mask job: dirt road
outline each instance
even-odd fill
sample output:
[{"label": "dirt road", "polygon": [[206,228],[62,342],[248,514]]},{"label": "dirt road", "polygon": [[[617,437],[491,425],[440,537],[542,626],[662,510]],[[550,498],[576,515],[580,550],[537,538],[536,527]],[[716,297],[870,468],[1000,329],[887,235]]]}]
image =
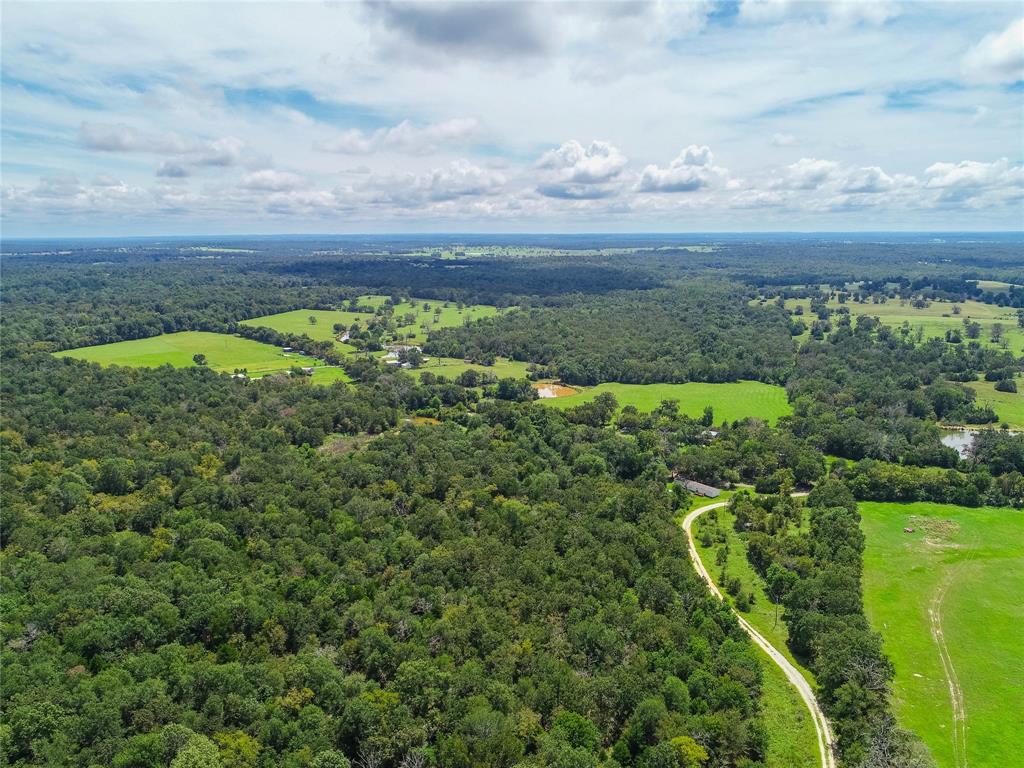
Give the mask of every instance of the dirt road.
[{"label": "dirt road", "polygon": [[[817,735],[822,768],[835,768],[836,764],[832,749],[833,738],[830,726],[816,699],[813,689],[797,668],[734,609],[733,611],[743,629],[751,638],[772,660],[784,673],[789,681],[797,690],[811,714]],[[729,502],[717,502],[693,510],[684,518],[683,527],[687,536],[690,556],[698,572],[714,595],[720,600],[725,599],[706,569],[698,554],[692,531],[693,522],[701,515],[710,510],[726,506]]]}]

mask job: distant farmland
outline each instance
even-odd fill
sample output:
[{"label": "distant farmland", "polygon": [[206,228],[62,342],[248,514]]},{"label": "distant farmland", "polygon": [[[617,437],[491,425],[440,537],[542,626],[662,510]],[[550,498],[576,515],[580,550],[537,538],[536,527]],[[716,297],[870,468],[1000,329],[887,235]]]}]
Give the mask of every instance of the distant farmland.
[{"label": "distant farmland", "polygon": [[569,408],[592,400],[602,393],[609,392],[615,396],[620,406],[632,405],[642,411],[651,411],[664,400],[678,400],[680,412],[693,417],[701,416],[705,407],[709,405],[713,408],[715,424],[754,416],[774,424],[780,417],[792,413],[784,388],[759,382],[745,381],[732,383],[714,383],[693,382],[681,384],[633,384],[607,383],[583,389],[571,396],[541,400],[541,402],[561,408]]},{"label": "distant farmland", "polygon": [[[1015,309],[987,304],[973,300],[957,303],[941,301],[930,301],[927,307],[915,308],[908,300],[892,299],[883,304],[863,303],[848,300],[844,304],[833,298],[826,305],[833,311],[843,308],[848,309],[854,319],[859,315],[877,316],[883,324],[899,329],[905,322],[913,336],[920,328],[924,339],[935,337],[944,338],[946,330],[964,330],[964,320],[978,323],[981,327],[980,343],[995,347],[991,339],[992,327],[998,323],[1003,327],[1003,336],[1010,351],[1017,355],[1024,354],[1024,329],[1019,327]],[[794,310],[799,306],[803,308],[802,320],[809,326],[817,316],[810,312],[810,299],[791,299],[786,302],[786,308]],[[809,332],[805,332],[801,339],[809,338]],[[964,337],[962,343],[967,343],[968,339]],[[954,314],[954,305],[959,313]]]}]

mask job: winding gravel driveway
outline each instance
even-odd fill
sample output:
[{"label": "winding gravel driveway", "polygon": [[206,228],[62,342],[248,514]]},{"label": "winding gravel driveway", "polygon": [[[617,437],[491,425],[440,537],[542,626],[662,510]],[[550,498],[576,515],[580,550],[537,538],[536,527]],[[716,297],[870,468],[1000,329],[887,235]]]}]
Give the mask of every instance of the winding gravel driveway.
[{"label": "winding gravel driveway", "polygon": [[[749,623],[746,619],[733,609],[741,627],[784,673],[789,681],[797,690],[811,714],[816,731],[822,768],[835,768],[836,764],[832,748],[833,738],[830,726],[818,702],[811,686],[796,667]],[[697,551],[692,531],[693,522],[701,515],[710,510],[727,506],[728,502],[717,502],[696,509],[687,514],[682,524],[687,536],[690,558],[701,577],[715,596],[720,600],[725,599],[706,569]],[[795,496],[807,495],[798,492]]]}]

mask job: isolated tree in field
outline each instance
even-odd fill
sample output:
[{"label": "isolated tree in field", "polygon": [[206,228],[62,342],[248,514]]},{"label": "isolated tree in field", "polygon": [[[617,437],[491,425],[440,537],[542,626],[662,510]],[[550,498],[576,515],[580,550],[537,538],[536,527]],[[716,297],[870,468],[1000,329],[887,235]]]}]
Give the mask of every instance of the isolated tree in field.
[{"label": "isolated tree in field", "polygon": [[1004,326],[1000,323],[994,323],[991,329],[991,340],[996,343],[998,343],[1002,340],[1004,332]]},{"label": "isolated tree in field", "polygon": [[316,317],[312,315],[308,316],[308,321],[310,325],[316,325],[318,321]]},{"label": "isolated tree in field", "polygon": [[196,365],[201,366],[207,365],[207,359],[205,355],[206,354],[198,353],[193,355],[193,361]]},{"label": "isolated tree in field", "polygon": [[965,319],[964,325],[967,338],[972,339],[978,339],[981,334],[981,327],[979,323],[975,322],[970,322]]}]

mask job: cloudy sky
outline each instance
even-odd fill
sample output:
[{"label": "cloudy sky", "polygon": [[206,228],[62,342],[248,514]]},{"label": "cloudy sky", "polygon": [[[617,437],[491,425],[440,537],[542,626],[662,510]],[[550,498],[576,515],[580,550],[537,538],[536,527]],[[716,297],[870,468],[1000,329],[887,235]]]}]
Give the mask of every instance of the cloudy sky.
[{"label": "cloudy sky", "polygon": [[4,3],[2,9],[2,223],[5,236],[159,234],[480,231],[500,232],[983,229],[1024,229],[1024,15],[1021,3],[943,3],[738,1],[673,3],[380,2],[360,3]]}]

